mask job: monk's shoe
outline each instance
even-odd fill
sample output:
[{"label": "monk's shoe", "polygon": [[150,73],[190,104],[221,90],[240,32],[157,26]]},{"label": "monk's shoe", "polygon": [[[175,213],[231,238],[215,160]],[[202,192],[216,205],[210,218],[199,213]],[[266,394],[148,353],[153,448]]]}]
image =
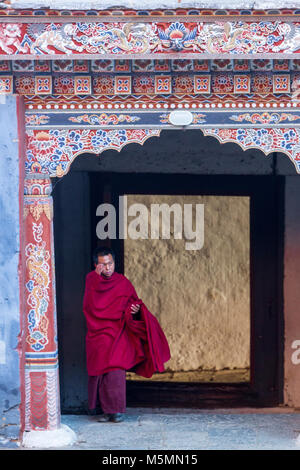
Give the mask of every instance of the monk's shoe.
[{"label": "monk's shoe", "polygon": [[97,420],[99,422],[106,422],[110,421],[111,417],[111,414],[102,414],[102,416],[101,414]]},{"label": "monk's shoe", "polygon": [[115,414],[111,414],[111,416],[110,420],[113,422],[118,423],[124,421],[124,414],[122,413],[113,413]]}]

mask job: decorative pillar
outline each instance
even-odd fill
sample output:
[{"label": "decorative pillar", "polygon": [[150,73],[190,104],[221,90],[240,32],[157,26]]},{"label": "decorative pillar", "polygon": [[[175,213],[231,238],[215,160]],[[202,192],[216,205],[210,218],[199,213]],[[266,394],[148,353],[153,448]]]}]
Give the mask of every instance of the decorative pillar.
[{"label": "decorative pillar", "polygon": [[[66,434],[66,426],[61,427],[60,414],[59,381],[56,309],[54,252],[53,235],[53,204],[51,194],[52,187],[49,175],[43,174],[28,174],[25,179],[24,206],[25,250],[24,258],[25,268],[25,329],[24,333],[25,345],[25,429],[23,445],[36,448],[37,436],[40,447],[41,432],[50,431],[54,441],[50,442],[47,432],[43,434],[45,447],[53,446],[56,439],[52,431],[58,431],[62,434]],[[67,436],[61,435],[59,445],[66,445],[71,442],[73,432],[68,428]]]},{"label": "decorative pillar", "polygon": [[25,303],[26,326],[25,339],[26,344],[25,351],[25,383],[26,397],[25,420],[25,430],[49,430],[58,428],[60,424],[60,411],[59,396],[57,339],[56,322],[55,283],[53,241],[52,214],[51,182],[48,175],[28,175],[25,179],[24,206],[25,230]]}]

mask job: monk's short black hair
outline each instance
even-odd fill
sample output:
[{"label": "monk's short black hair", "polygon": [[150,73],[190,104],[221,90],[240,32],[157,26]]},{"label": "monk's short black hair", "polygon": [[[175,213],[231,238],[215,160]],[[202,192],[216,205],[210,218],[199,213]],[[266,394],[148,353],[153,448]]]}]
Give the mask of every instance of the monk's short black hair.
[{"label": "monk's short black hair", "polygon": [[110,254],[115,262],[115,253],[113,249],[112,248],[104,247],[98,247],[94,250],[93,255],[93,261],[97,266],[98,262],[98,256],[106,256]]}]

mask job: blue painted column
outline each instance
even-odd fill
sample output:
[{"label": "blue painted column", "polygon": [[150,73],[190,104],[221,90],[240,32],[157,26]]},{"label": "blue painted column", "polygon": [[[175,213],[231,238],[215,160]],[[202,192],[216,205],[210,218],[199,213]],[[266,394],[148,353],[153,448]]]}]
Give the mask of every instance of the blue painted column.
[{"label": "blue painted column", "polygon": [[0,337],[0,412],[1,416],[0,429],[0,444],[12,446],[11,439],[17,439],[19,434],[20,420],[19,405],[21,401],[20,394],[20,373],[18,348],[18,336],[20,332],[20,314],[19,277],[18,272],[20,245],[19,216],[19,159],[18,136],[17,97],[1,95],[0,100],[0,236]]}]

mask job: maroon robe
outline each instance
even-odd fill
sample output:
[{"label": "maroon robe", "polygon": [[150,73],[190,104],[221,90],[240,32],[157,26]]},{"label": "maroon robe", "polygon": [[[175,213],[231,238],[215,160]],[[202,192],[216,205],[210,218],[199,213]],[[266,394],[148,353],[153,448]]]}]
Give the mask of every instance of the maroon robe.
[{"label": "maroon robe", "polygon": [[[86,347],[87,369],[89,376],[97,376],[113,370],[120,369],[132,371],[141,376],[149,378],[156,372],[164,372],[164,363],[170,359],[170,352],[167,340],[157,320],[138,297],[132,283],[122,274],[114,272],[108,279],[92,270],[86,277],[86,283],[83,304],[83,310],[87,324]],[[140,305],[140,320],[134,319],[134,314],[130,313],[132,303]]]}]

